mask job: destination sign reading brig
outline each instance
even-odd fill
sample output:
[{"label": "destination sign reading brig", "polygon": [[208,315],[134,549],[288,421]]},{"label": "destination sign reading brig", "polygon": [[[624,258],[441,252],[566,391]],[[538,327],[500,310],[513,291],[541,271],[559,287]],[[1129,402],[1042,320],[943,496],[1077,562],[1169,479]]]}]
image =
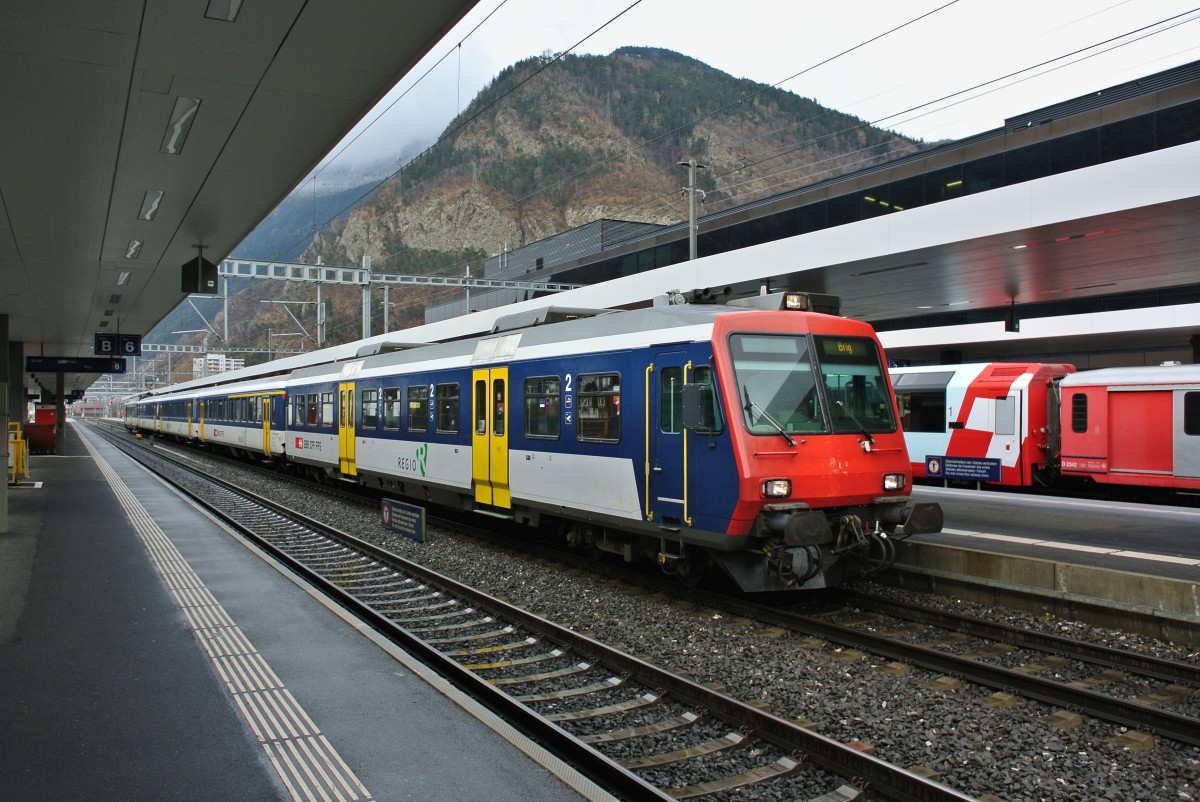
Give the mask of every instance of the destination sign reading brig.
[{"label": "destination sign reading brig", "polygon": [[861,340],[839,339],[821,339],[824,356],[864,357],[868,355],[869,351],[865,342]]},{"label": "destination sign reading brig", "polygon": [[381,500],[381,523],[389,530],[423,543],[425,539],[425,512],[424,508],[387,498]]}]

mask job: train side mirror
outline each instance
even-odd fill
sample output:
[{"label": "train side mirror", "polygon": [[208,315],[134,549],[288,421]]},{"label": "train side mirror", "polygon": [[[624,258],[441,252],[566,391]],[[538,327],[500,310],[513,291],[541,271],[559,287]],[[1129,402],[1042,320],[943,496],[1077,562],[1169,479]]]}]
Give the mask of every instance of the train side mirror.
[{"label": "train side mirror", "polygon": [[711,434],[717,432],[713,385],[709,384],[690,384],[683,387],[681,397],[683,427],[692,431],[701,434]]}]

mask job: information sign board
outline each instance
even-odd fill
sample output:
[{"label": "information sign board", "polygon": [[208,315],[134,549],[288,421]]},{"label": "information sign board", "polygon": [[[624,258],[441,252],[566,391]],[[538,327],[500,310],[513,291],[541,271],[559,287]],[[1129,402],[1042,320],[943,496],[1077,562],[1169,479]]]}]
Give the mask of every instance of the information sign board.
[{"label": "information sign board", "polygon": [[75,373],[103,373],[124,374],[126,370],[126,363],[124,358],[118,357],[109,358],[99,357],[60,357],[26,356],[26,372]]},{"label": "information sign board", "polygon": [[94,338],[94,351],[96,355],[101,357],[122,356],[138,356],[142,355],[141,340],[141,335],[109,333],[95,333]]},{"label": "information sign board", "polygon": [[381,502],[381,520],[384,526],[389,530],[423,543],[425,539],[425,509],[419,506],[405,503],[389,498],[384,498]]}]

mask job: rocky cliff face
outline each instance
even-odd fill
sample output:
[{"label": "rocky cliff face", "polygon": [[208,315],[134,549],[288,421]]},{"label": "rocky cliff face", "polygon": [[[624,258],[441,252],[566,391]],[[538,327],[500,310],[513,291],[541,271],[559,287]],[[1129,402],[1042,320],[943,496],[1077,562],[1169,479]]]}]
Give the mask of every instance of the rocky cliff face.
[{"label": "rocky cliff face", "polygon": [[[362,195],[363,187],[351,180],[334,192],[281,207],[274,229],[264,224],[250,256],[354,266],[370,255],[373,271],[423,275],[480,275],[484,258],[602,218],[672,225],[687,218],[687,203],[680,191],[687,174],[676,162],[694,157],[707,165],[698,182],[706,197],[703,214],[746,203],[915,150],[922,146],[794,94],[733,77],[680,54],[650,48],[623,48],[608,56],[531,58],[505,69],[445,131],[437,144],[410,162],[353,210],[317,232],[297,259],[298,245],[316,224]],[[308,330],[315,331],[314,288],[289,282],[251,282],[231,300],[231,341],[239,345],[265,344],[268,332],[297,331],[284,306],[259,301],[287,299]],[[325,286],[320,294],[327,311],[327,344],[353,341],[361,331],[362,297],[359,288]],[[394,329],[423,323],[425,306],[455,296],[453,289],[406,286],[390,291],[389,324]],[[382,297],[375,304],[373,331],[382,330]]]},{"label": "rocky cliff face", "polygon": [[684,220],[688,211],[680,190],[687,176],[676,162],[693,156],[707,165],[699,183],[706,195],[705,213],[747,202],[916,149],[917,144],[793,94],[729,76],[685,56],[657,49],[623,48],[608,56],[567,57],[548,65],[546,57],[526,60],[503,71],[445,132],[439,144],[415,160],[327,234],[316,238],[302,260],[355,265],[371,255],[373,269],[404,273],[429,272],[431,251],[448,255],[437,268],[460,275],[474,254],[485,256],[518,247],[603,217],[666,224]]}]

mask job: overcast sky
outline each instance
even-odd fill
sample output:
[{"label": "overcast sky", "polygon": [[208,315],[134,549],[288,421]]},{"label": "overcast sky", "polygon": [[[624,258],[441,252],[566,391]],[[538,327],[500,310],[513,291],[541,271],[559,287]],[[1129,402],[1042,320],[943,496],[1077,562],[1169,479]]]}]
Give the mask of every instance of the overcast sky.
[{"label": "overcast sky", "polygon": [[911,137],[927,140],[959,138],[1002,126],[1004,119],[1200,58],[1200,7],[1172,0],[922,0],[904,3],[863,0],[847,4],[794,0],[483,0],[428,56],[333,153],[339,165],[395,158],[415,142],[428,143],[503,68],[523,58],[544,53],[607,54],[625,45],[662,47],[686,54],[734,76],[774,85]]}]

